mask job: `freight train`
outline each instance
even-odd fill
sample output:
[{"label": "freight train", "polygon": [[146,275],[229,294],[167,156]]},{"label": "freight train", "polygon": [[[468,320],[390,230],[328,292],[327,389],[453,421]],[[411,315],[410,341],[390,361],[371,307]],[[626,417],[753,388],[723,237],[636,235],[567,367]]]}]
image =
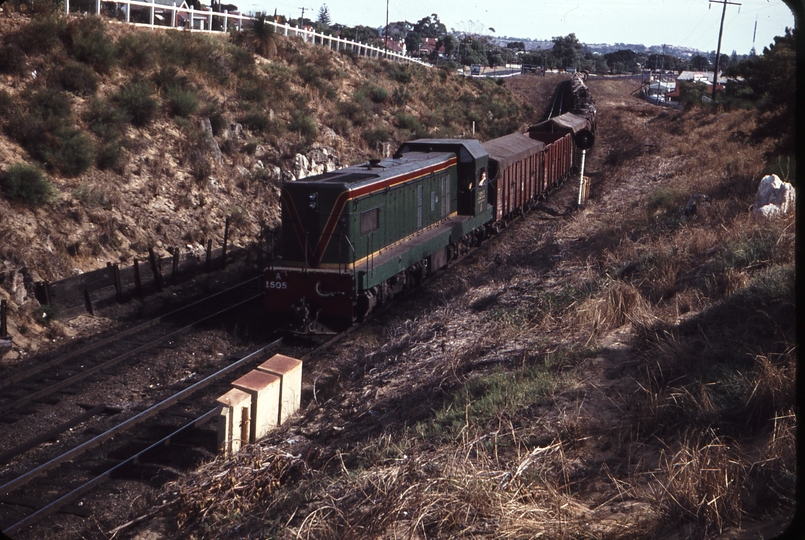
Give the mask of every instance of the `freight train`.
[{"label": "freight train", "polygon": [[281,256],[271,262],[264,272],[265,311],[289,331],[301,334],[331,334],[363,319],[376,308],[425,279],[529,209],[566,178],[579,163],[581,153],[594,143],[595,107],[581,79],[575,77],[556,90],[563,103],[568,94],[567,112],[551,117],[521,133],[515,133],[482,143],[473,139],[419,139],[403,143],[391,158],[379,159],[284,184],[281,191]]}]

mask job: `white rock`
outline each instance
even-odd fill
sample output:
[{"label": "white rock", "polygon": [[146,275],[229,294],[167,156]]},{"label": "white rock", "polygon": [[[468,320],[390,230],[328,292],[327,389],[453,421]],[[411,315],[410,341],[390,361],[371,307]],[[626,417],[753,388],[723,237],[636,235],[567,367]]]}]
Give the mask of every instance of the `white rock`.
[{"label": "white rock", "polygon": [[293,172],[296,179],[301,179],[307,177],[310,173],[310,164],[309,160],[305,156],[301,154],[297,154],[294,159],[293,168]]},{"label": "white rock", "polygon": [[782,182],[777,175],[768,175],[761,180],[755,199],[754,206],[755,212],[763,215],[769,217],[782,213],[783,214],[794,208],[795,200],[795,189],[790,183]]}]

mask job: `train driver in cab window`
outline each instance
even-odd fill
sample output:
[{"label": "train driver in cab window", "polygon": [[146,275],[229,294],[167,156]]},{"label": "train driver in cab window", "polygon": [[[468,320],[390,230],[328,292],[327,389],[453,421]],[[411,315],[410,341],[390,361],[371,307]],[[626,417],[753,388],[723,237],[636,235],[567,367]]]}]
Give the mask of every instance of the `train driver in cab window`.
[{"label": "train driver in cab window", "polygon": [[487,178],[486,172],[485,168],[481,170],[480,180],[479,178],[478,186],[479,188],[484,186],[485,183]]}]

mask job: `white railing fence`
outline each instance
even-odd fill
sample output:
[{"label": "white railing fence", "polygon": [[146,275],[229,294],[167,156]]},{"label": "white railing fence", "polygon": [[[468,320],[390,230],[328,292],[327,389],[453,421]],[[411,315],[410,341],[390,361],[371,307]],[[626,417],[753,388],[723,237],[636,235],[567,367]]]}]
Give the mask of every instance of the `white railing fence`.
[{"label": "white railing fence", "polygon": [[[124,21],[130,24],[152,28],[172,28],[203,32],[226,33],[232,28],[239,30],[251,27],[256,19],[236,12],[214,12],[210,10],[195,10],[192,6],[188,7],[161,4],[154,1],[124,0],[109,1],[95,0],[94,5],[95,14]],[[418,59],[355,41],[318,33],[274,22],[266,18],[264,23],[272,25],[277,33],[284,36],[298,36],[306,42],[328,47],[337,51],[352,51],[359,55],[370,57],[383,58],[426,66],[431,65]],[[75,2],[71,8],[70,0],[64,0],[64,14],[83,12],[91,5],[91,1]]]}]

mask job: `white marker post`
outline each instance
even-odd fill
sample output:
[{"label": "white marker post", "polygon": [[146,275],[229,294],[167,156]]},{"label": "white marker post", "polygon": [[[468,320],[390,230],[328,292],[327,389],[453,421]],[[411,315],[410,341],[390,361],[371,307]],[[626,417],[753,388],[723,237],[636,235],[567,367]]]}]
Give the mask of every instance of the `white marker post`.
[{"label": "white marker post", "polygon": [[586,150],[582,150],[581,172],[580,176],[579,191],[578,202],[578,206],[582,206],[583,202],[584,184],[585,186],[584,173],[585,160],[586,154]]}]

